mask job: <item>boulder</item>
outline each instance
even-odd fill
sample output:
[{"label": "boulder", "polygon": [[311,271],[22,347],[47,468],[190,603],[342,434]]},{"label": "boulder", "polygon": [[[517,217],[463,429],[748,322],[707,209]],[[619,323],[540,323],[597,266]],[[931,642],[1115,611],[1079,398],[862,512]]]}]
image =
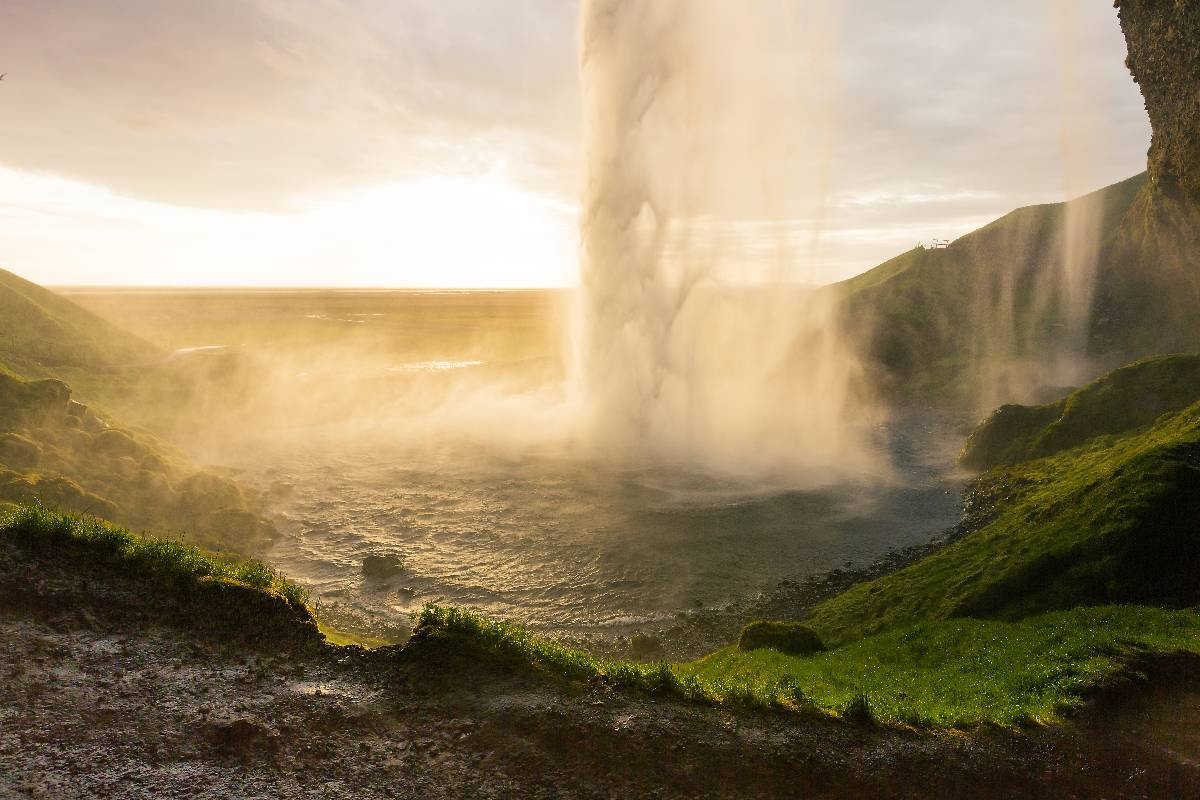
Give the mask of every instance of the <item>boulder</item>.
[{"label": "boulder", "polygon": [[379,580],[390,578],[403,572],[404,568],[403,559],[397,554],[374,554],[364,557],[362,564],[362,574],[367,578]]},{"label": "boulder", "polygon": [[737,647],[742,650],[770,648],[789,655],[807,656],[827,649],[820,637],[811,627],[800,623],[764,621],[759,620],[748,624],[741,632]]}]

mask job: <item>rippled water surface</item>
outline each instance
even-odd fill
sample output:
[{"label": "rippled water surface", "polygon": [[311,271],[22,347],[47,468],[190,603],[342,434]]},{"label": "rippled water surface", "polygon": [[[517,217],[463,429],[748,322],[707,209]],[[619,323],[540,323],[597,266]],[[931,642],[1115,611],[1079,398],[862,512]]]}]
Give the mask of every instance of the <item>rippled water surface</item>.
[{"label": "rippled water surface", "polygon": [[[284,571],[307,582],[325,602],[383,615],[408,612],[429,599],[476,607],[493,614],[559,630],[658,620],[683,610],[720,605],[766,589],[781,580],[870,562],[891,549],[925,542],[957,520],[958,485],[941,471],[947,465],[912,445],[933,438],[937,432],[912,421],[893,436],[903,483],[889,486],[846,486],[831,490],[756,492],[750,487],[666,471],[614,471],[564,458],[501,459],[468,452],[408,453],[365,442],[328,448],[282,447],[265,460],[273,466],[256,474],[257,481],[286,481],[292,493],[277,506],[286,536],[269,555]],[[377,582],[361,575],[362,558],[375,553],[400,553],[407,569],[395,578]]]},{"label": "rippled water surface", "polygon": [[[345,422],[433,414],[464,385],[522,377],[523,386],[561,379],[564,295],[551,292],[168,291],[81,292],[75,299],[169,349],[173,365],[195,364],[220,381],[245,380],[249,385],[216,387],[242,405],[205,405],[206,425],[198,426],[197,456],[215,445],[217,463],[238,467],[247,481],[273,490],[273,509],[284,535],[267,557],[280,569],[307,584],[324,604],[385,624],[431,600],[478,607],[490,613],[556,630],[579,630],[658,620],[688,609],[719,606],[770,589],[779,581],[872,561],[889,550],[925,542],[956,521],[959,486],[949,475],[955,438],[943,420],[912,414],[874,432],[896,475],[887,485],[847,485],[819,491],[786,491],[755,483],[737,484],[675,470],[618,471],[547,447],[473,447],[426,434],[417,445],[390,423],[378,423],[382,435],[338,433]],[[474,419],[478,435],[491,433],[518,438],[543,422],[535,415],[515,422],[501,405],[484,404]],[[402,555],[406,570],[385,582],[363,578],[362,558],[380,552]],[[215,369],[213,359],[226,359],[232,367]]]}]

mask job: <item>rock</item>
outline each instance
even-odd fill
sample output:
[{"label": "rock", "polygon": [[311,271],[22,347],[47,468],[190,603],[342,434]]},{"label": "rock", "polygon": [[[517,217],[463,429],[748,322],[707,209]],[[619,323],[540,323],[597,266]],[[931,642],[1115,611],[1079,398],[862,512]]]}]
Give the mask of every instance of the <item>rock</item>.
[{"label": "rock", "polygon": [[377,554],[366,556],[362,561],[362,574],[368,578],[382,580],[398,575],[404,571],[403,559],[397,554]]},{"label": "rock", "polygon": [[1200,47],[1196,44],[1200,31],[1200,6],[1193,2],[1158,0],[1118,0],[1120,19],[1127,42],[1127,64],[1144,97],[1152,128],[1152,142],[1148,156],[1148,167],[1153,184],[1168,190],[1178,189],[1195,199],[1200,199],[1200,71]]},{"label": "rock", "polygon": [[[145,455],[145,448],[127,433],[116,428],[99,432],[94,438],[94,446],[97,451],[113,458],[127,456],[136,460]],[[69,419],[77,419],[73,417]]]},{"label": "rock", "polygon": [[659,638],[652,635],[638,633],[631,636],[629,651],[632,659],[638,661],[653,661],[662,660],[665,656],[665,650]]},{"label": "rock", "polygon": [[280,734],[253,716],[247,715],[213,722],[208,727],[205,737],[220,753],[227,755],[248,754],[257,751],[273,752],[278,750],[280,745]]},{"label": "rock", "polygon": [[737,645],[740,650],[750,650],[764,648],[771,648],[785,654],[805,656],[827,649],[817,633],[810,627],[801,623],[762,621],[752,622],[743,628]]},{"label": "rock", "polygon": [[213,513],[206,518],[206,529],[215,532],[224,540],[237,543],[242,548],[260,547],[276,541],[279,535],[277,528],[268,520],[252,512],[243,509],[227,508]]}]

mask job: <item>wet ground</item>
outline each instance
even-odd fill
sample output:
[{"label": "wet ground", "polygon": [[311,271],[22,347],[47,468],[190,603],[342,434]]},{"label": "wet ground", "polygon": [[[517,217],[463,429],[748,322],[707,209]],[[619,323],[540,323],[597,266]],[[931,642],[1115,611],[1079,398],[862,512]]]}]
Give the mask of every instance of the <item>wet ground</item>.
[{"label": "wet ground", "polygon": [[1180,798],[1200,792],[1200,684],[1193,662],[1156,667],[1151,681],[1110,693],[1072,725],[1042,730],[935,733],[877,728],[817,717],[725,711],[597,685],[568,685],[541,674],[498,667],[427,642],[372,653],[276,638],[268,627],[214,635],[180,621],[199,614],[174,598],[152,598],[98,565],[40,561],[0,544],[0,797],[73,798],[325,798],[894,797]]}]

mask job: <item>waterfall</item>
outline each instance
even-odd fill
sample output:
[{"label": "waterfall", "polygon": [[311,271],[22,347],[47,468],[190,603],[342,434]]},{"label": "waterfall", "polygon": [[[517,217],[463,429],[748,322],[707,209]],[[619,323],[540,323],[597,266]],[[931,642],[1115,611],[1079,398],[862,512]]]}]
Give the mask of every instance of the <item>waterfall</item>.
[{"label": "waterfall", "polygon": [[836,113],[836,83],[831,65],[832,15],[823,3],[796,4],[766,0],[733,4],[714,0],[584,0],[581,8],[580,49],[586,178],[581,227],[582,289],[577,318],[575,384],[584,405],[588,440],[598,453],[629,463],[669,464],[727,475],[770,476],[811,485],[873,468],[862,433],[872,416],[854,392],[857,362],[837,332],[833,291],[805,286],[819,257],[825,186]]}]

